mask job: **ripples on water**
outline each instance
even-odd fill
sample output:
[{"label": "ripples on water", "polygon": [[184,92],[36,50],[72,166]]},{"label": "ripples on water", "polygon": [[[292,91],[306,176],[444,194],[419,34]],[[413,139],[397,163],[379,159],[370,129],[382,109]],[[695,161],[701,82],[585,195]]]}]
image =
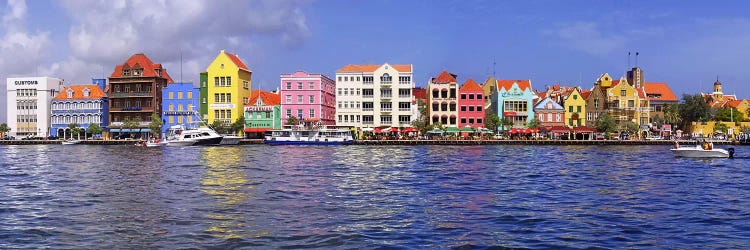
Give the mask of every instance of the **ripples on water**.
[{"label": "ripples on water", "polygon": [[[750,249],[750,159],[676,159],[662,146],[406,146],[286,147],[282,146],[200,147],[146,149],[127,146],[86,146],[33,145],[29,146],[0,146],[0,248],[77,248],[92,249],[121,248],[378,248],[382,247],[413,248],[489,247],[493,246],[531,248],[605,248]],[[750,156],[750,148],[738,147],[737,156]]]}]

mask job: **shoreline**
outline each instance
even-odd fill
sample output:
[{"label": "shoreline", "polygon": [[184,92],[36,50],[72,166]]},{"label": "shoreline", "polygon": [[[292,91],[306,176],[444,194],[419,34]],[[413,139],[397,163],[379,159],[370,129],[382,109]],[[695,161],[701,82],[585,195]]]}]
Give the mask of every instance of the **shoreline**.
[{"label": "shoreline", "polygon": [[[357,140],[352,144],[357,145],[371,145],[375,146],[394,145],[588,145],[592,146],[601,145],[625,145],[629,146],[652,145],[671,145],[675,142],[671,140],[654,140],[644,141],[628,140],[624,141],[614,140]],[[0,140],[0,145],[32,145],[61,144],[62,140]],[[133,145],[138,140],[85,140],[80,144],[93,145]],[[263,139],[241,139],[239,145],[264,145]],[[714,141],[714,145],[725,145],[750,146],[747,144],[742,144],[738,141]],[[697,141],[683,140],[677,141],[682,145],[696,145]]]}]

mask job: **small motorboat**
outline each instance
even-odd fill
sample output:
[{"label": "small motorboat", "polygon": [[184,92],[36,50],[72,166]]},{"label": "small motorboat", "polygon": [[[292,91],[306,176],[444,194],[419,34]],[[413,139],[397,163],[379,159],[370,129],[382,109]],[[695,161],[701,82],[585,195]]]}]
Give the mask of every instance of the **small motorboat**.
[{"label": "small motorboat", "polygon": [[160,147],[167,144],[168,143],[157,140],[151,140],[147,141],[142,141],[136,142],[135,146],[151,148],[149,147]]},{"label": "small motorboat", "polygon": [[715,148],[713,147],[713,143],[708,142],[694,146],[681,147],[677,142],[673,148],[669,150],[674,154],[675,157],[698,158],[733,158],[734,152],[734,148],[729,148],[728,150]]},{"label": "small motorboat", "polygon": [[80,144],[83,142],[80,140],[64,140],[66,141],[62,141],[62,145],[73,145]]}]

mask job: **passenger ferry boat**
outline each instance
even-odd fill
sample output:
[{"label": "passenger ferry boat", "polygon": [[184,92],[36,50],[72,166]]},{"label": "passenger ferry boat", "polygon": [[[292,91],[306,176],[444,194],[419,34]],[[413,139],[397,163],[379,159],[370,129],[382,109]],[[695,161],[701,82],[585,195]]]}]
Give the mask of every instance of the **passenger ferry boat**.
[{"label": "passenger ferry boat", "polygon": [[303,122],[299,125],[293,125],[288,128],[268,131],[265,137],[264,143],[271,145],[349,145],[353,144],[353,140],[352,131],[348,129],[338,128],[328,128],[319,122]]}]

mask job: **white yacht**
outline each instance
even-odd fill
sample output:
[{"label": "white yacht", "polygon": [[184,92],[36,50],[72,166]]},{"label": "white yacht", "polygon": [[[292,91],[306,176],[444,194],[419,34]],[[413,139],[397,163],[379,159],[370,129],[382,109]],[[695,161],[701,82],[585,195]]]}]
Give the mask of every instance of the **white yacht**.
[{"label": "white yacht", "polygon": [[268,131],[265,137],[264,143],[271,145],[348,145],[353,144],[352,130],[341,128],[329,128],[319,123],[306,123],[304,122],[300,125],[295,125],[290,128],[277,130]]},{"label": "white yacht", "polygon": [[212,129],[205,127],[198,128],[188,129],[181,125],[174,125],[169,128],[167,132],[166,141],[168,146],[182,146],[205,145],[219,145],[224,137],[217,133]]}]

